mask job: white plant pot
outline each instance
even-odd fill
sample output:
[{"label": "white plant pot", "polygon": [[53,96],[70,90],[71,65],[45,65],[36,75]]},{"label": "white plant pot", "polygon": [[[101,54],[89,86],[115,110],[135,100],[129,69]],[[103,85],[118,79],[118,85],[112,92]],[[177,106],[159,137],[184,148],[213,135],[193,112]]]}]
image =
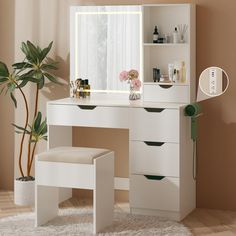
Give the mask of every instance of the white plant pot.
[{"label": "white plant pot", "polygon": [[34,206],[35,199],[35,181],[25,181],[15,180],[14,183],[14,201],[16,205],[27,206]]}]

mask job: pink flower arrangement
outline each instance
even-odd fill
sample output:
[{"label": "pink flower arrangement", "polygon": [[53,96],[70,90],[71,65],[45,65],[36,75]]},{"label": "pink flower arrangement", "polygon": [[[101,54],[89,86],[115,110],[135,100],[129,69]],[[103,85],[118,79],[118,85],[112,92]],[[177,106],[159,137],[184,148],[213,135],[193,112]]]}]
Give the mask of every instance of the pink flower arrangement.
[{"label": "pink flower arrangement", "polygon": [[128,80],[128,78],[129,76],[127,71],[122,71],[120,74],[119,79],[120,77],[120,81],[124,81]]},{"label": "pink flower arrangement", "polygon": [[141,86],[141,82],[139,78],[138,79],[139,75],[139,74],[137,70],[131,69],[133,70],[127,71],[122,71],[120,74],[119,78],[121,82],[125,81],[129,81],[127,82],[130,83],[133,88],[137,91],[139,90]]},{"label": "pink flower arrangement", "polygon": [[140,89],[141,85],[141,81],[138,79],[135,79],[131,80],[131,83],[134,89],[134,90],[138,91]]}]

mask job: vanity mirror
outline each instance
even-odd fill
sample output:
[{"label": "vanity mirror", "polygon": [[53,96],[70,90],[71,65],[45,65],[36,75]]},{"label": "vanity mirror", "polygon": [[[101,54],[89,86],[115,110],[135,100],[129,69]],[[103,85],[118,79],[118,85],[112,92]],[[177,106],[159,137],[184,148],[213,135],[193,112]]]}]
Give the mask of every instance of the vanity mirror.
[{"label": "vanity mirror", "polygon": [[137,69],[142,76],[142,15],[141,6],[75,6],[71,8],[70,17],[70,33],[71,46],[70,51],[70,76],[72,81],[77,79],[77,78],[88,79],[91,86],[92,91],[102,92],[106,91],[113,92],[124,92],[129,91],[129,85],[125,83],[121,83],[119,79],[120,72],[124,70]]}]

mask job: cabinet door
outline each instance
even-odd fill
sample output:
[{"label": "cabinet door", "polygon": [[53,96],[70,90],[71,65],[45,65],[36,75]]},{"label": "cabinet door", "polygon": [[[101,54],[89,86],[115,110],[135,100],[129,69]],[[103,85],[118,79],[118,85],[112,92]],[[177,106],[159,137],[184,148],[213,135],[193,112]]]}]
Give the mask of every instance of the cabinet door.
[{"label": "cabinet door", "polygon": [[173,143],[148,142],[137,141],[130,141],[130,174],[137,174],[162,175],[172,177],[179,177],[179,144]]},{"label": "cabinet door", "polygon": [[130,180],[130,207],[132,208],[155,209],[159,210],[174,211],[179,211],[180,208],[179,203],[179,179],[177,178],[164,177],[163,179],[159,179],[158,176],[131,175]]},{"label": "cabinet door", "polygon": [[128,108],[114,107],[87,106],[81,105],[83,106],[71,105],[48,105],[48,125],[60,125],[93,127],[116,128],[129,128],[128,115],[129,111]]},{"label": "cabinet door", "polygon": [[149,108],[131,108],[130,127],[130,140],[148,141],[167,142],[179,143],[179,109]]}]

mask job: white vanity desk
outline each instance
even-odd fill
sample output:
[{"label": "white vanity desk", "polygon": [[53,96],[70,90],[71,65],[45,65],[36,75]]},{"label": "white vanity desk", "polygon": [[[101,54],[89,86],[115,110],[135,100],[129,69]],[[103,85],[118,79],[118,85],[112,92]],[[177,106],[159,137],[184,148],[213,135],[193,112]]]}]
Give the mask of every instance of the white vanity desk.
[{"label": "white vanity desk", "polygon": [[[107,128],[129,129],[129,172],[130,178],[115,178],[115,189],[130,190],[130,207],[132,213],[151,214],[166,216],[172,219],[178,220],[182,219],[195,208],[195,182],[193,178],[192,168],[193,164],[192,151],[193,145],[190,136],[190,119],[184,116],[183,108],[187,104],[170,103],[143,102],[142,100],[132,101],[128,101],[128,94],[120,94],[116,96],[113,94],[91,94],[91,98],[84,99],[68,98],[48,102],[47,109],[47,114],[49,133],[48,147],[65,146],[72,146],[72,126],[96,127]],[[72,194],[67,192],[64,198],[67,198]]]}]

